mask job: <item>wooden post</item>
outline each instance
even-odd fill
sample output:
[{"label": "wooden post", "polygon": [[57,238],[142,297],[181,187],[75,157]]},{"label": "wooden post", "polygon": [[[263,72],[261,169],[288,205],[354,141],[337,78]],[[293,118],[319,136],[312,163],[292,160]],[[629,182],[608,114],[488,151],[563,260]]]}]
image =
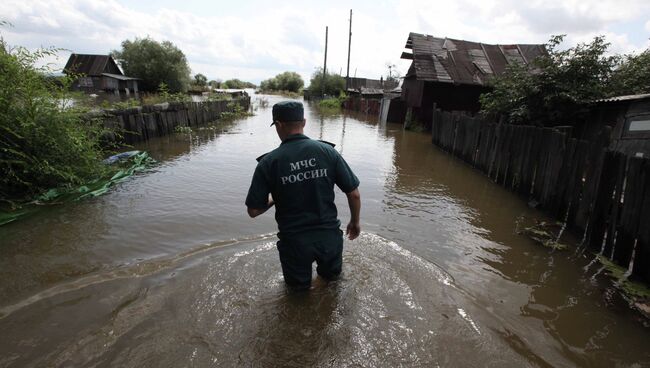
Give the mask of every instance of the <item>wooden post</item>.
[{"label": "wooden post", "polygon": [[324,97],[325,93],[326,69],[327,63],[327,57],[328,37],[328,26],[326,26],[325,41],[324,65],[323,70],[323,75],[321,83],[321,97]]},{"label": "wooden post", "polygon": [[351,42],[351,38],[352,34],[351,30],[352,22],[352,9],[350,9],[349,28],[349,34],[348,55],[347,61],[346,82],[346,93],[349,86],[349,70],[350,62]]}]

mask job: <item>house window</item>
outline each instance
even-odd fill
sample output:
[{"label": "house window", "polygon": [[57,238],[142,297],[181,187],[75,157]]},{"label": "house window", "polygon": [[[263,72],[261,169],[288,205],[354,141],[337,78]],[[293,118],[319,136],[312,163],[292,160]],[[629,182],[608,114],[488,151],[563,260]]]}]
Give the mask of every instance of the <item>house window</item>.
[{"label": "house window", "polygon": [[642,120],[634,120],[630,122],[629,130],[630,132],[637,131],[650,131],[650,117],[649,117]]},{"label": "house window", "polygon": [[625,124],[626,128],[624,131],[624,137],[629,138],[650,138],[650,114],[643,114],[645,115],[640,115],[628,117]]}]

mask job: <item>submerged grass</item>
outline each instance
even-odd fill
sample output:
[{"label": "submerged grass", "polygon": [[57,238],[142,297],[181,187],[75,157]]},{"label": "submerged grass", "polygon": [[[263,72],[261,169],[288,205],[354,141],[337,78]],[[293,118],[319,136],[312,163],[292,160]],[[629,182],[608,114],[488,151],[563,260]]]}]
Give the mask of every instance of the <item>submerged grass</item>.
[{"label": "submerged grass", "polygon": [[605,268],[611,277],[616,280],[616,286],[627,295],[635,299],[639,299],[650,302],[650,288],[643,284],[629,280],[626,276],[627,269],[617,265],[603,255],[598,255],[598,260]]}]

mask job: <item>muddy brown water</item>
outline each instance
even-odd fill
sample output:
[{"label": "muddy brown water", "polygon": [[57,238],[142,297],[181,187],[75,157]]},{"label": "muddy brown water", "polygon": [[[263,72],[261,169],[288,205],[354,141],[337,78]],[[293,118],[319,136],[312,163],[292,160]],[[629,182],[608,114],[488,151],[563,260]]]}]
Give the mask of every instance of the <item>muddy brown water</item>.
[{"label": "muddy brown water", "polygon": [[[650,365],[650,331],[617,295],[589,253],[549,250],[516,233],[516,227],[545,217],[467,165],[432,146],[428,135],[403,131],[400,126],[381,124],[369,116],[350,114],[323,115],[308,105],[306,135],[333,142],[362,180],[362,237],[345,245],[343,279],[310,293],[290,294],[284,288],[275,243],[276,226],[271,212],[253,220],[247,217],[243,203],[257,156],[279,145],[273,128],[269,128],[270,108],[259,108],[254,116],[192,133],[159,138],[141,146],[160,162],[154,169],[119,185],[107,195],[82,202],[48,208],[23,221],[0,228],[0,367],[89,366],[97,367],[308,366],[338,367],[435,366],[533,366],[638,367]],[[343,224],[350,218],[344,196],[339,192],[336,199]],[[563,241],[578,243],[569,234]],[[271,104],[279,98],[267,97]]]}]

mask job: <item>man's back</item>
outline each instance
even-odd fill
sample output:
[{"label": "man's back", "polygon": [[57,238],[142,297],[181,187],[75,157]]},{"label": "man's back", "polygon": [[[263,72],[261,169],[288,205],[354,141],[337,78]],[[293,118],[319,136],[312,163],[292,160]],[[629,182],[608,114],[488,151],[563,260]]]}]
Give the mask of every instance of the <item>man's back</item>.
[{"label": "man's back", "polygon": [[305,122],[303,104],[296,101],[285,101],[274,104],[272,112],[275,129],[282,143],[278,148],[259,158],[246,199],[247,213],[253,218],[263,214],[275,204],[280,239],[277,244],[284,279],[288,286],[295,289],[310,289],[312,277],[312,262],[317,262],[316,271],[322,280],[330,281],[338,278],[342,270],[343,235],[334,202],[334,184],[338,186],[346,195],[350,209],[350,220],[346,228],[347,237],[353,241],[360,233],[359,219],[361,206],[358,179],[338,152],[329,144],[312,140],[303,134]]},{"label": "man's back", "polygon": [[[266,193],[271,192],[276,206],[276,217],[280,237],[292,237],[312,230],[329,229],[338,229],[340,225],[334,200],[335,196],[333,187],[335,183],[346,194],[358,187],[359,181],[337,151],[329,144],[313,140],[302,134],[295,134],[286,138],[279,147],[262,158],[256,169],[247,201],[249,207],[266,203]],[[262,181],[265,185],[254,185]]]}]

